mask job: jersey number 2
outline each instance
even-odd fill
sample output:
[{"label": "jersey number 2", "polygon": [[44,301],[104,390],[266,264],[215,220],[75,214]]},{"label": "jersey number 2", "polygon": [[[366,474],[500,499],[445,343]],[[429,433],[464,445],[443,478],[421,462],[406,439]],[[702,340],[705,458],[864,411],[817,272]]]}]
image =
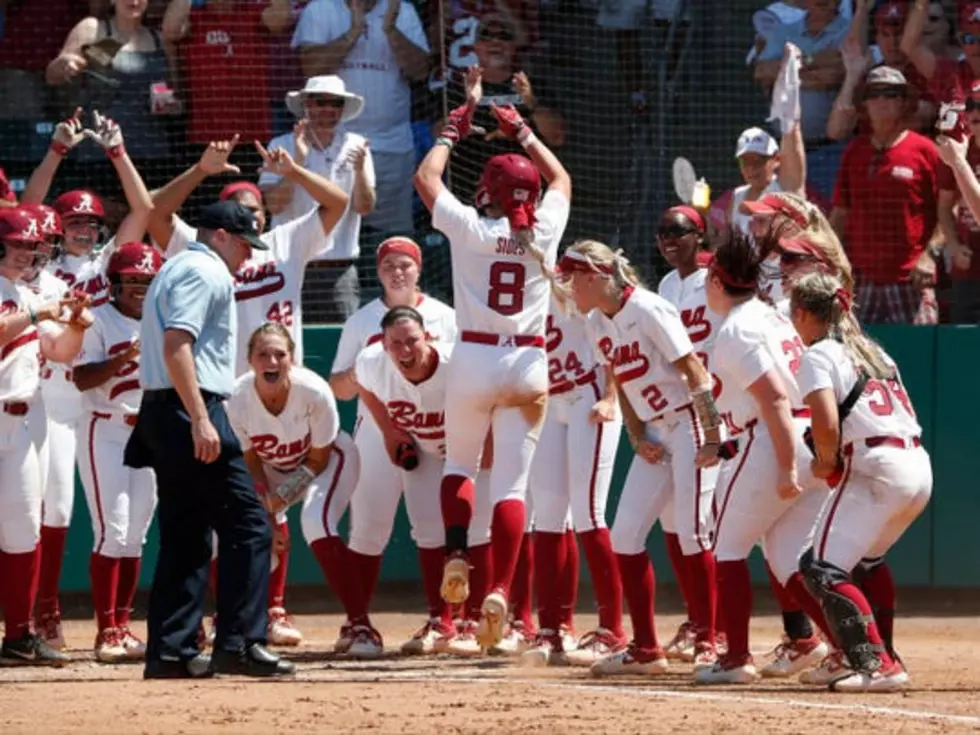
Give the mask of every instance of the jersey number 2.
[{"label": "jersey number 2", "polygon": [[491,266],[489,272],[489,287],[487,301],[489,307],[502,315],[509,316],[519,313],[523,310],[523,304],[525,281],[525,267],[522,263],[506,262],[494,262]]}]

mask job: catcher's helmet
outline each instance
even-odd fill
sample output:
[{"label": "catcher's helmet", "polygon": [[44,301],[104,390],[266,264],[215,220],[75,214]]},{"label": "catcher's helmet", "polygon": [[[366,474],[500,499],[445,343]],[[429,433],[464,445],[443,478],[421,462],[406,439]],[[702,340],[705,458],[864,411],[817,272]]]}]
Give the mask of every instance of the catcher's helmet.
[{"label": "catcher's helmet", "polygon": [[95,194],[86,190],[71,190],[60,195],[53,203],[53,207],[59,214],[63,218],[75,216],[92,216],[104,223],[105,217],[105,211],[100,198]]},{"label": "catcher's helmet", "polygon": [[143,243],[134,241],[119,246],[110,257],[106,267],[106,274],[111,284],[119,284],[122,275],[156,275],[162,266],[162,258],[156,250]]},{"label": "catcher's helmet", "polygon": [[512,153],[496,155],[489,159],[484,167],[476,194],[476,203],[478,207],[484,207],[491,203],[497,204],[506,210],[512,205],[525,204],[533,205],[537,202],[541,189],[541,178],[538,169],[528,158],[522,155]]}]

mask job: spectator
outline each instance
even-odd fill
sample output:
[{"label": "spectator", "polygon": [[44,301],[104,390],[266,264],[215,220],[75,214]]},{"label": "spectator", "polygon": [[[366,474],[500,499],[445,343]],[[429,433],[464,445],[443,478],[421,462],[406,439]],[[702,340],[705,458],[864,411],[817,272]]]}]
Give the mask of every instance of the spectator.
[{"label": "spectator", "polygon": [[[474,124],[489,132],[487,137],[476,135],[461,140],[455,149],[454,164],[450,170],[453,193],[463,201],[471,201],[484,165],[489,158],[497,154],[522,151],[521,145],[504,138],[488,136],[496,126],[496,121],[490,110],[490,106],[514,105],[525,119],[529,119],[536,132],[550,148],[555,149],[564,144],[564,129],[562,117],[556,110],[542,103],[541,89],[534,89],[528,76],[516,63],[518,47],[515,32],[504,15],[489,14],[480,19],[475,46],[477,64],[482,70],[482,85],[483,95],[474,114]],[[465,74],[453,70],[447,93],[447,108],[452,109],[466,103]]]},{"label": "spectator", "polygon": [[293,0],[287,3],[289,13],[275,13],[267,18],[272,35],[269,89],[273,115],[273,137],[290,131],[296,121],[285,105],[285,96],[288,91],[302,86],[305,80],[300,66],[299,59],[291,45],[292,36],[303,10],[313,0]]},{"label": "spectator", "polygon": [[974,252],[980,249],[980,220],[973,214],[967,196],[962,202],[956,170],[958,166],[964,166],[975,173],[980,170],[980,147],[976,142],[980,132],[980,80],[973,83],[965,104],[966,110],[964,114],[972,134],[969,138],[962,163],[957,159],[949,160],[945,151],[941,151],[947,164],[940,170],[939,187],[938,222],[941,229],[950,267],[951,287],[950,317],[954,323],[967,324],[980,324],[980,255],[974,256]]},{"label": "spectator", "polygon": [[826,134],[827,124],[838,89],[844,78],[844,68],[839,49],[849,28],[848,17],[839,12],[836,0],[804,0],[806,14],[799,21],[775,27],[755,65],[754,77],[767,90],[773,86],[779,69],[785,44],[792,43],[800,49],[804,56],[801,72],[801,107],[802,133],[806,150],[808,181],[821,196],[829,197],[844,148],[844,143],[829,139]]},{"label": "spectator", "polygon": [[520,52],[536,43],[538,33],[537,0],[471,0],[460,2],[449,0],[431,0],[430,5],[429,36],[440,63],[444,58],[445,67],[438,70],[441,78],[447,78],[452,70],[466,70],[477,63],[476,46],[480,22],[488,13],[502,17],[513,33],[513,43]]},{"label": "spectator", "polygon": [[[871,11],[871,0],[859,0],[848,35],[841,50],[846,72],[845,79],[828,120],[827,137],[838,141],[851,136],[857,124],[859,133],[868,133],[868,123],[866,118],[859,119],[854,102],[854,91],[863,79],[871,62],[885,64],[902,72],[918,100],[908,124],[909,128],[930,135],[935,124],[938,106],[931,84],[921,74],[900,47],[902,31],[908,16],[908,4],[903,0],[889,0]],[[873,16],[877,45],[867,50],[867,19],[870,12]]]},{"label": "spectator", "polygon": [[932,44],[923,42],[923,35],[932,13],[932,6],[925,0],[915,0],[901,40],[901,49],[910,59],[925,79],[929,80],[938,99],[942,102],[965,99],[975,78],[980,74],[980,2],[961,2],[959,6],[958,27],[960,33],[959,40],[963,54],[955,58],[948,55],[943,55],[935,50],[936,38]]},{"label": "spectator", "polygon": [[315,0],[304,9],[291,43],[299,50],[303,72],[309,77],[337,74],[351,91],[364,97],[364,113],[348,128],[369,140],[376,164],[377,180],[377,206],[366,222],[378,235],[403,234],[413,228],[411,181],[415,166],[415,154],[411,123],[411,91],[407,80],[420,81],[426,78],[430,62],[428,44],[416,9],[400,0],[389,0],[383,5],[375,0]]},{"label": "spectator", "polygon": [[[360,292],[356,263],[360,253],[359,240],[362,217],[372,212],[376,203],[374,163],[366,139],[339,126],[358,117],[365,107],[365,99],[348,91],[339,76],[322,76],[309,79],[302,90],[289,92],[286,98],[287,107],[299,121],[292,133],[277,137],[269,143],[269,150],[281,147],[288,151],[298,165],[303,166],[337,184],[350,198],[350,203],[332,235],[334,241],[329,260],[316,260],[311,263],[306,284],[303,307],[310,321],[341,323],[359,308]],[[309,194],[275,173],[263,173],[259,180],[274,227],[298,218],[317,205]]]},{"label": "spectator", "polygon": [[[182,79],[189,110],[187,142],[206,145],[212,140],[230,138],[236,131],[246,140],[268,140],[272,134],[272,116],[269,91],[271,32],[288,24],[290,0],[272,0],[268,3],[257,3],[251,0],[213,0],[192,9],[192,0],[171,0],[163,20],[163,37],[168,42],[178,44],[184,73]],[[228,115],[230,106],[236,115]]]},{"label": "spectator", "polygon": [[[114,14],[105,22],[93,16],[84,18],[70,32],[59,55],[48,64],[46,74],[47,83],[55,86],[80,83],[79,76],[87,70],[98,75],[88,74],[81,90],[86,110],[97,110],[127,130],[127,150],[152,189],[170,178],[173,156],[168,134],[168,116],[179,111],[179,106],[168,100],[170,72],[174,50],[162,37],[159,31],[143,25],[148,0],[114,0]],[[96,145],[83,144],[76,153],[76,159],[66,172],[67,188],[82,187],[99,189],[107,206],[116,201],[115,213],[106,212],[111,220],[118,216],[120,195],[115,174]],[[106,68],[95,69],[85,55],[86,47],[111,38],[121,44]]]},{"label": "spectator", "polygon": [[928,138],[908,129],[905,120],[912,101],[907,82],[900,71],[879,65],[866,76],[862,105],[866,108],[871,131],[850,141],[845,151],[834,195],[834,207],[830,216],[831,224],[841,237],[854,269],[856,281],[856,315],[862,324],[893,323],[935,323],[934,294],[928,286],[934,270],[928,245],[937,224],[939,157],[935,144]]}]

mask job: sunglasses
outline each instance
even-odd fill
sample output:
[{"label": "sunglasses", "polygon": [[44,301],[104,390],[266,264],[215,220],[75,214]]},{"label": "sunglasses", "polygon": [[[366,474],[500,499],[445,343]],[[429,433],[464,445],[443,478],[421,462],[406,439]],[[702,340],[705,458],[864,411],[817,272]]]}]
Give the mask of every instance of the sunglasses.
[{"label": "sunglasses", "polygon": [[498,41],[509,42],[513,41],[513,35],[510,31],[504,30],[495,31],[483,30],[478,35],[478,40],[483,41]]},{"label": "sunglasses", "polygon": [[810,262],[816,259],[812,256],[798,253],[781,251],[779,254],[779,259],[782,266],[789,266],[799,264],[805,262]]},{"label": "sunglasses", "polygon": [[980,44],[980,34],[968,33],[962,33],[959,38],[961,45],[971,45]]},{"label": "sunglasses", "polygon": [[663,239],[679,239],[685,236],[696,233],[696,230],[691,229],[675,224],[658,227],[657,236]]},{"label": "sunglasses", "polygon": [[309,106],[314,107],[327,107],[335,109],[341,109],[345,106],[346,102],[343,98],[330,97],[309,96],[304,98],[304,102]]},{"label": "sunglasses", "polygon": [[865,99],[869,100],[874,99],[898,99],[904,97],[904,90],[896,87],[887,87],[885,88],[873,88],[868,90],[865,95]]}]

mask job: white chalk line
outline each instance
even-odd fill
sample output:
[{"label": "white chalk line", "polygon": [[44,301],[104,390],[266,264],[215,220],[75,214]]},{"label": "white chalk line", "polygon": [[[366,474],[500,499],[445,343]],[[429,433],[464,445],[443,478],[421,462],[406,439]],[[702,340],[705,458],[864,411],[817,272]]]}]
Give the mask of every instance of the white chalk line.
[{"label": "white chalk line", "polygon": [[950,723],[980,726],[980,717],[855,703],[850,704],[804,700],[789,698],[710,692],[702,690],[688,691],[649,688],[637,686],[615,686],[569,681],[559,681],[534,678],[486,677],[445,673],[433,674],[414,671],[387,671],[377,677],[380,683],[387,679],[398,679],[411,681],[450,682],[473,684],[509,684],[607,694],[690,700],[794,707],[794,708],[879,715],[917,720],[934,720]]}]

